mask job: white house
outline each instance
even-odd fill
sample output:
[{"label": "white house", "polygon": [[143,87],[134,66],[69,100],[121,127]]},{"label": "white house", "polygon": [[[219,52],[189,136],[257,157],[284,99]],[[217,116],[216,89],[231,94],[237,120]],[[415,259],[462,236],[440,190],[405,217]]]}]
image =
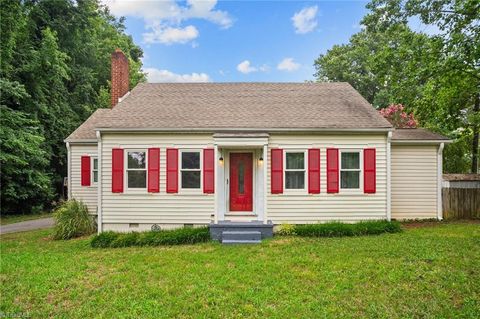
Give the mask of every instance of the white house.
[{"label": "white house", "polygon": [[68,181],[69,197],[84,201],[88,206],[90,213],[98,216],[99,231],[147,231],[154,225],[166,228],[194,225],[221,224],[225,222],[252,222],[256,224],[311,223],[330,221],[354,222],[364,220],[434,218],[441,219],[442,148],[449,139],[422,129],[394,129],[349,83],[224,83],[140,84],[128,92],[128,61],[118,49],[112,56],[112,108],[98,110],[65,140],[68,150]]}]

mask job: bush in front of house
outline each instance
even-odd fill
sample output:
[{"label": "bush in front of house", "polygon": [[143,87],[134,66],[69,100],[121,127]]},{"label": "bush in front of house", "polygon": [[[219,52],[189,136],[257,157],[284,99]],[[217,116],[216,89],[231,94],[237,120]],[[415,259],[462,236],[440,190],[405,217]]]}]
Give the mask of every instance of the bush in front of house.
[{"label": "bush in front of house", "polygon": [[54,229],[53,238],[56,240],[65,240],[94,233],[96,230],[96,224],[93,218],[89,213],[87,207],[83,202],[75,200],[68,200],[55,210],[54,215],[55,224]]},{"label": "bush in front of house", "polygon": [[320,224],[289,225],[288,224],[282,225],[277,233],[279,235],[295,235],[305,237],[338,237],[351,236],[372,235],[376,235],[386,233],[396,233],[402,231],[401,224],[396,221],[389,222],[387,221],[365,221],[351,224],[336,222],[332,222]]},{"label": "bush in front of house", "polygon": [[91,242],[91,246],[95,248],[104,248],[108,247],[113,248],[135,246],[155,246],[172,245],[191,244],[210,241],[210,235],[208,227],[200,227],[198,228],[181,228],[170,230],[124,233],[108,232],[104,232],[95,236]]}]

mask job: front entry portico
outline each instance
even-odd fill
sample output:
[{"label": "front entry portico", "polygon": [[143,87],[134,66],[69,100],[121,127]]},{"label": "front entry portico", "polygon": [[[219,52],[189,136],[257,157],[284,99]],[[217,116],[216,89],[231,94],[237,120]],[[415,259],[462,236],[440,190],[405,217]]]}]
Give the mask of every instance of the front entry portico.
[{"label": "front entry portico", "polygon": [[266,222],[265,210],[266,204],[266,189],[265,191],[267,173],[266,169],[267,157],[268,134],[215,134],[214,136],[216,159],[216,176],[215,209],[215,223],[226,221],[239,222]]}]

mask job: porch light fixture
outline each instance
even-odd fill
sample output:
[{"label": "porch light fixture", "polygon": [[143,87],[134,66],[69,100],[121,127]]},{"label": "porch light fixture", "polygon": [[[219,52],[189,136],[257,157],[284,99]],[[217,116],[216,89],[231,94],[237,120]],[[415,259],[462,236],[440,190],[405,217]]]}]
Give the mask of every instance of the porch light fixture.
[{"label": "porch light fixture", "polygon": [[259,159],[260,162],[263,162],[263,158],[262,155]]},{"label": "porch light fixture", "polygon": [[221,162],[223,162],[223,160],[224,160],[222,156],[219,158],[220,163]]}]

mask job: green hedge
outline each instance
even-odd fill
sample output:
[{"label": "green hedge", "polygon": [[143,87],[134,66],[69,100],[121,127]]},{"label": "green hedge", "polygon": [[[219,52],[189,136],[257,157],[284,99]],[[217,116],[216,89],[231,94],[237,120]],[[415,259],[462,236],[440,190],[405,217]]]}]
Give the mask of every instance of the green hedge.
[{"label": "green hedge", "polygon": [[192,244],[202,242],[206,242],[210,240],[210,235],[208,227],[201,227],[199,228],[182,228],[171,230],[140,232],[123,233],[111,232],[104,232],[93,237],[91,241],[91,246],[95,248],[104,248],[109,247],[113,248],[135,246],[152,246],[171,245]]},{"label": "green hedge", "polygon": [[282,225],[277,233],[280,235],[294,235],[306,237],[337,237],[350,236],[373,235],[388,233],[396,233],[402,231],[401,224],[396,221],[389,222],[387,221],[365,221],[351,224],[335,222],[320,224],[290,225]]}]

